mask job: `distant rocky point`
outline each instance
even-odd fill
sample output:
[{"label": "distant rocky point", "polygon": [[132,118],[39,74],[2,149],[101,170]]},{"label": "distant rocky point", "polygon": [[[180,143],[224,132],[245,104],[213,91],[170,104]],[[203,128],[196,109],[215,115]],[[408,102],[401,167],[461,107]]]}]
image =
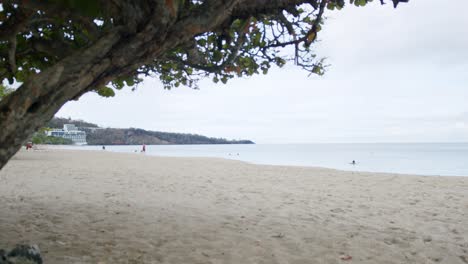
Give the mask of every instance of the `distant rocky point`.
[{"label": "distant rocky point", "polygon": [[62,128],[64,124],[74,124],[79,129],[86,132],[86,140],[88,145],[140,145],[144,144],[151,145],[161,145],[206,144],[255,144],[252,140],[230,140],[222,138],[213,138],[195,134],[177,133],[162,132],[156,131],[151,131],[135,128],[102,128],[95,124],[79,120],[54,117],[46,126],[50,128]]}]

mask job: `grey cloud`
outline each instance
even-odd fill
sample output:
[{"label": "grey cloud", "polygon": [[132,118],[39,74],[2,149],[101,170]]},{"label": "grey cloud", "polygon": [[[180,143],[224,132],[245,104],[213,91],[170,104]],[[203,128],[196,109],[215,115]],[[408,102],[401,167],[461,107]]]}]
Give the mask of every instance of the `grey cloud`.
[{"label": "grey cloud", "polygon": [[317,48],[318,55],[327,57],[332,65],[326,75],[308,77],[306,73],[293,66],[272,70],[269,75],[234,80],[225,85],[215,85],[208,81],[200,82],[201,90],[195,91],[184,87],[165,92],[157,80],[149,79],[135,92],[119,91],[115,98],[104,99],[92,94],[86,95],[79,101],[69,103],[59,112],[59,116],[80,118],[106,126],[121,127],[139,127],[152,130],[195,133],[228,138],[248,138],[261,143],[314,142],[357,142],[468,141],[468,56],[468,17],[464,14],[468,7],[468,0],[443,1],[435,0],[413,0],[395,10],[388,5],[383,7],[376,3],[364,8],[346,7],[343,11],[331,14],[320,36],[321,41]]}]

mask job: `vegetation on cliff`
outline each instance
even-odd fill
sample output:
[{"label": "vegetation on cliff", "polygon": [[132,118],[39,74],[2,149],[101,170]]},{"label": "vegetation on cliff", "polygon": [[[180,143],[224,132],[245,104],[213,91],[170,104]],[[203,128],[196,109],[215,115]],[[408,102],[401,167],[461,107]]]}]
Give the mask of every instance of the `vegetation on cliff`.
[{"label": "vegetation on cliff", "polygon": [[43,144],[60,145],[64,145],[73,144],[72,140],[70,139],[63,138],[59,137],[48,136],[45,132],[47,129],[44,128],[39,131],[33,134],[33,135],[30,141],[34,144]]},{"label": "vegetation on cliff", "polygon": [[154,131],[150,131],[134,128],[100,128],[98,125],[80,120],[75,120],[63,118],[54,118],[48,123],[48,127],[53,128],[62,128],[64,124],[74,124],[81,130],[85,131],[87,134],[87,141],[89,145],[139,145],[143,144],[154,145],[181,144],[254,144],[254,142],[247,140],[229,140],[222,138],[213,138],[195,134],[179,133],[173,133]]}]

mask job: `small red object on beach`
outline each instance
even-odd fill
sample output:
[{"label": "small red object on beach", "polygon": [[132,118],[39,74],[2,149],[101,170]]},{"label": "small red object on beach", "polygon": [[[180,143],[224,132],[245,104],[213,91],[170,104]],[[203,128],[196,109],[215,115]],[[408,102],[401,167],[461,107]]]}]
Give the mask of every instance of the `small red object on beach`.
[{"label": "small red object on beach", "polygon": [[340,257],[341,260],[346,261],[352,260],[352,256],[348,255],[344,255]]}]

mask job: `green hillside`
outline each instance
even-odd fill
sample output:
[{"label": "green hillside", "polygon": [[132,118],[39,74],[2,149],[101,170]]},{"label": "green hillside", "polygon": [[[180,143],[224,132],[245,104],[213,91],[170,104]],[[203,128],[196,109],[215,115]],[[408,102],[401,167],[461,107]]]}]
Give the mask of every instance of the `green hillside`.
[{"label": "green hillside", "polygon": [[98,125],[80,120],[76,120],[63,118],[54,118],[48,123],[48,127],[53,128],[62,128],[64,124],[74,124],[81,130],[85,131],[87,134],[87,141],[89,145],[142,145],[140,144],[155,145],[184,144],[254,144],[254,142],[247,140],[229,140],[222,138],[213,138],[195,134],[162,132],[156,131],[151,131],[134,128],[127,128],[123,129],[117,128],[100,128]]}]

